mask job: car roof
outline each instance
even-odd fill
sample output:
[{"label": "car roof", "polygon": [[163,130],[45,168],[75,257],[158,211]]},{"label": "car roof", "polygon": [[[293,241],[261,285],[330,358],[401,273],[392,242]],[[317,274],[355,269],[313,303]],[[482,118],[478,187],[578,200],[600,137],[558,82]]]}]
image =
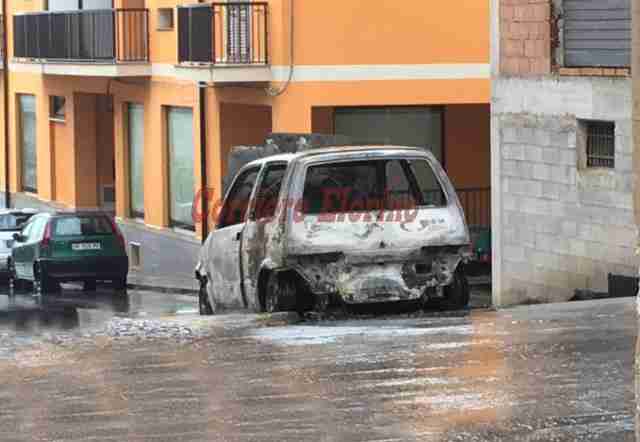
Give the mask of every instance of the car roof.
[{"label": "car roof", "polygon": [[375,152],[388,152],[390,153],[404,151],[412,151],[423,154],[428,151],[422,147],[398,146],[392,145],[388,146],[384,145],[363,145],[353,146],[335,146],[320,148],[306,150],[295,153],[290,153],[278,154],[265,157],[250,162],[244,167],[260,166],[267,162],[285,162],[289,163],[293,161],[316,156],[328,155],[360,153]]},{"label": "car roof", "polygon": [[87,210],[83,211],[71,210],[58,210],[56,211],[42,212],[37,215],[52,217],[78,216],[86,217],[87,216],[97,216],[110,217],[107,213],[99,211],[95,211]]},{"label": "car roof", "polygon": [[0,209],[0,215],[15,214],[35,215],[39,212],[37,209],[29,208],[24,208],[20,209],[16,208],[11,208],[9,209]]}]

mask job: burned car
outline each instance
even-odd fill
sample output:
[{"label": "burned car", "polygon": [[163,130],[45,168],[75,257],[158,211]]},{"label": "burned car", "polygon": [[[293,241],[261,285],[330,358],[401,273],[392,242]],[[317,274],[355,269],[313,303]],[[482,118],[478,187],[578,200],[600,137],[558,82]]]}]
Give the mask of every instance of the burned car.
[{"label": "burned car", "polygon": [[220,309],[248,308],[255,311],[323,309],[332,301],[347,304],[416,301],[431,304],[438,302],[452,308],[464,307],[469,301],[469,289],[461,266],[470,252],[470,238],[463,211],[454,189],[442,167],[430,152],[418,148],[385,146],[381,147],[345,147],[310,150],[298,153],[274,155],[248,163],[236,174],[217,216],[217,228],[211,232],[201,250],[196,268],[196,276],[200,283],[200,314],[211,314]]}]

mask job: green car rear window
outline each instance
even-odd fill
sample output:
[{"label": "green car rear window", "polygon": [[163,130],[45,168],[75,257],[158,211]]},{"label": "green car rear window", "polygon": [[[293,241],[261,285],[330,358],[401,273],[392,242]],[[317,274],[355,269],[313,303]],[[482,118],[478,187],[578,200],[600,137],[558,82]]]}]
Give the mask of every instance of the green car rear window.
[{"label": "green car rear window", "polygon": [[77,236],[110,235],[114,233],[111,223],[106,217],[80,216],[70,216],[68,217],[57,218],[52,220],[52,234],[54,237]]}]

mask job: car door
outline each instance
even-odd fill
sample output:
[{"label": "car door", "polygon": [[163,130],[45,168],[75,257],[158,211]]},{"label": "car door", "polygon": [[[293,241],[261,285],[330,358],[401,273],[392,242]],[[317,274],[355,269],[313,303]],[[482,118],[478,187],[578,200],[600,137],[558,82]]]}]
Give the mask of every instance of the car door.
[{"label": "car door", "polygon": [[18,279],[33,279],[33,263],[37,255],[37,250],[47,218],[43,217],[34,217],[22,231],[23,241],[14,243],[12,254],[16,271],[16,275]]},{"label": "car door", "polygon": [[240,263],[240,248],[247,210],[254,190],[260,167],[251,167],[240,172],[229,190],[218,217],[217,227],[209,236],[205,244],[201,260],[205,262],[208,279],[215,303],[224,308],[248,307],[248,304],[242,289]]},{"label": "car door", "polygon": [[280,161],[266,164],[260,176],[254,197],[249,207],[249,211],[242,236],[241,255],[241,269],[244,282],[243,286],[248,303],[254,310],[259,306],[259,301],[256,295],[257,282],[262,263],[267,255],[267,242],[271,229],[277,222],[274,218],[282,183],[288,164]]}]

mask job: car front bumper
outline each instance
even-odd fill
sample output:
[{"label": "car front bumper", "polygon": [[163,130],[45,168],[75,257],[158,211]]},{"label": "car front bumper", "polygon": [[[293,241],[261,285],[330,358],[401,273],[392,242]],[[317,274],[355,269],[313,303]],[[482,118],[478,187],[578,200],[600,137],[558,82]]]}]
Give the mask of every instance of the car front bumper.
[{"label": "car front bumper", "polygon": [[87,257],[80,259],[47,259],[39,261],[42,269],[49,277],[62,281],[67,281],[91,279],[104,280],[112,280],[126,277],[128,270],[128,259],[125,255],[116,257]]}]

